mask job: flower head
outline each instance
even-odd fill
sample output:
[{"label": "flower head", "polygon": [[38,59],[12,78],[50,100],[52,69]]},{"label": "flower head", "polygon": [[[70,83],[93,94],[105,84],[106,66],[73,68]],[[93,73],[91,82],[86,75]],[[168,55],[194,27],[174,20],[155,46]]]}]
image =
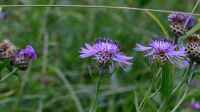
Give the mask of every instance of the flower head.
[{"label": "flower head", "polygon": [[27,45],[26,48],[20,50],[18,53],[19,56],[23,56],[30,59],[35,60],[37,57],[36,53],[34,49],[31,45]]},{"label": "flower head", "polygon": [[173,12],[175,13],[170,14],[168,17],[168,21],[172,24],[180,24],[184,25],[188,28],[190,28],[194,26],[195,20],[193,16],[189,15],[187,15],[183,13]]},{"label": "flower head", "polygon": [[170,23],[170,27],[172,31],[173,33],[174,31],[174,34],[178,37],[183,35],[194,26],[195,22],[195,20],[193,16],[184,14],[184,13],[175,12],[173,13],[168,16],[168,20]]},{"label": "flower head", "polygon": [[17,66],[18,68],[23,70],[27,69],[28,65],[31,61],[36,59],[37,57],[36,53],[34,49],[31,45],[27,45],[26,48],[19,50],[12,58],[12,64]]},{"label": "flower head", "polygon": [[0,59],[8,59],[13,56],[16,52],[16,48],[15,45],[8,40],[2,40],[4,41],[0,43]]},{"label": "flower head", "polygon": [[156,62],[155,61],[163,63],[168,61],[172,63],[173,64],[177,64],[181,66],[178,67],[182,67],[181,65],[188,63],[184,60],[183,60],[185,56],[185,48],[178,48],[177,45],[173,44],[173,42],[169,40],[163,39],[155,39],[151,41],[148,46],[144,46],[140,44],[137,44],[136,48],[134,49],[137,51],[144,52],[146,57],[147,56],[150,57],[151,61],[152,61]]},{"label": "flower head", "polygon": [[192,35],[191,35],[187,38],[186,43],[186,51],[187,55],[190,59],[192,62],[200,63],[200,35],[198,34],[194,34]]},{"label": "flower head", "polygon": [[102,65],[109,64],[109,62],[114,62],[118,63],[121,67],[128,66],[129,66],[133,63],[131,63],[132,57],[129,57],[125,55],[121,52],[120,51],[119,45],[115,42],[109,39],[100,39],[95,42],[96,43],[90,44],[85,44],[85,47],[81,48],[80,55],[81,58],[88,58],[90,57],[96,60],[98,64]]},{"label": "flower head", "polygon": [[200,102],[195,102],[191,104],[191,108],[196,110],[200,110]]}]

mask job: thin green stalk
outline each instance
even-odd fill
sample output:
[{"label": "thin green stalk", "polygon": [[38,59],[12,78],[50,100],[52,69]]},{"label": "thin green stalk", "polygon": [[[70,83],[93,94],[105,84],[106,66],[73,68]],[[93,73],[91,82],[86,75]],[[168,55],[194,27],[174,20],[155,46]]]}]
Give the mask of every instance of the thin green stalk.
[{"label": "thin green stalk", "polygon": [[20,105],[22,98],[23,100],[23,95],[24,89],[28,80],[29,77],[28,77],[30,73],[31,65],[32,64],[29,64],[29,68],[28,69],[24,74],[20,74],[18,78],[19,78],[19,82],[18,80],[19,84],[18,82],[19,86],[18,84],[18,90],[17,97],[14,109],[15,111],[18,110],[20,111]]},{"label": "thin green stalk", "polygon": [[189,88],[188,86],[185,90],[185,91],[182,97],[177,104],[172,110],[171,112],[176,112],[176,111],[185,99],[188,93],[189,89]]},{"label": "thin green stalk", "polygon": [[96,90],[95,99],[90,109],[90,112],[96,112],[97,103],[100,90],[101,81],[103,76],[102,76],[101,72],[100,75],[96,85]]},{"label": "thin green stalk", "polygon": [[1,82],[5,81],[8,77],[12,76],[17,70],[17,68],[14,69],[9,73],[3,77],[1,77],[0,82]]},{"label": "thin green stalk", "polygon": [[192,68],[192,67],[191,63],[189,67],[186,71],[186,72],[183,73],[183,79],[173,90],[171,94],[171,96],[177,92],[186,81]]},{"label": "thin green stalk", "polygon": [[160,88],[161,95],[163,99],[168,99],[169,98],[171,93],[173,89],[173,75],[171,70],[171,66],[167,64],[166,64],[162,66],[163,69],[161,79],[161,90]]},{"label": "thin green stalk", "polygon": [[[194,33],[200,29],[200,23],[197,23],[192,29],[185,33],[187,34],[182,36],[178,39],[182,40],[186,39],[188,36]],[[194,6],[192,10],[191,15],[195,12],[200,2],[200,0],[197,0],[197,1]],[[187,25],[187,22],[186,23]]]},{"label": "thin green stalk", "polygon": [[166,37],[167,38],[169,38],[169,35],[163,24],[161,22],[152,12],[148,11],[145,12],[157,23],[161,30],[164,34]]},{"label": "thin green stalk", "polygon": [[38,102],[38,108],[36,112],[42,112],[43,108],[43,100],[40,98]]},{"label": "thin green stalk", "polygon": [[[188,69],[186,74],[185,72],[185,76],[183,80],[184,81],[180,81],[182,82],[178,85],[179,86],[175,88],[170,95],[170,97],[164,101],[160,107],[157,112],[160,112],[163,107],[170,101],[175,92],[179,89],[180,89],[180,87],[184,86],[182,85],[186,83],[187,79],[193,75],[192,68],[193,64],[190,64],[190,65]],[[189,88],[188,86],[185,90],[184,94],[183,95],[177,104],[172,110],[172,112],[175,112],[184,100],[188,93],[189,89]]]},{"label": "thin green stalk", "polygon": [[118,9],[129,10],[140,11],[144,12],[142,11],[149,11],[154,12],[165,13],[169,14],[167,13],[179,12],[184,14],[188,14],[196,16],[200,16],[200,14],[198,13],[185,12],[176,10],[165,10],[155,9],[145,8],[129,7],[118,6],[102,5],[86,5],[76,4],[78,5],[66,4],[65,5],[57,4],[49,5],[45,4],[29,5],[7,5],[3,4],[5,5],[0,5],[0,7],[71,7],[86,8],[97,8],[112,9]]},{"label": "thin green stalk", "polygon": [[187,83],[188,85],[192,82],[191,81],[193,78],[195,74],[195,70],[196,66],[193,62],[191,62],[189,71],[188,72],[188,76]]},{"label": "thin green stalk", "polygon": [[[183,80],[180,85],[179,85],[177,89],[175,88],[176,89],[172,92],[171,96],[172,95],[181,87],[183,87],[181,86],[185,83],[184,82],[188,81],[186,82],[190,83],[190,79],[191,81],[193,75],[192,68],[193,64],[191,63],[185,76]],[[186,84],[187,88],[186,87],[185,91],[182,97],[177,104],[172,110],[171,112],[176,112],[176,111],[182,103],[186,97],[189,91],[189,88]]]},{"label": "thin green stalk", "polygon": [[[150,98],[154,96],[153,94],[158,93],[159,89],[157,91],[150,95],[148,95],[151,91],[153,87],[153,83],[151,86],[146,93],[146,94],[139,106],[140,111],[142,107],[147,98],[150,97]],[[152,79],[152,83],[157,82],[155,80],[158,78],[162,70],[162,67],[159,67],[159,68],[156,74],[155,73],[155,78]]]},{"label": "thin green stalk", "polygon": [[141,112],[138,104],[138,100],[137,93],[135,91],[134,94],[135,92],[134,97],[134,102],[136,110],[136,112]]},{"label": "thin green stalk", "polygon": [[68,80],[67,80],[62,72],[63,71],[61,71],[57,68],[52,68],[56,73],[58,77],[62,80],[66,88],[69,90],[70,94],[76,105],[78,110],[78,112],[84,112],[83,108],[80,101],[75,92],[74,89]]},{"label": "thin green stalk", "polygon": [[[46,30],[47,24],[48,18],[49,20],[48,15],[51,10],[50,11],[51,7],[47,7],[45,10],[44,14],[44,18],[42,19],[41,26],[39,34],[40,39],[41,38],[43,38],[43,55],[42,59],[43,57],[42,61],[43,59],[42,64],[42,73],[45,74],[47,69],[48,63],[48,59],[49,47],[48,49],[49,45],[48,46],[49,42],[49,35],[47,31]],[[53,4],[53,0],[50,0],[49,4]]]}]

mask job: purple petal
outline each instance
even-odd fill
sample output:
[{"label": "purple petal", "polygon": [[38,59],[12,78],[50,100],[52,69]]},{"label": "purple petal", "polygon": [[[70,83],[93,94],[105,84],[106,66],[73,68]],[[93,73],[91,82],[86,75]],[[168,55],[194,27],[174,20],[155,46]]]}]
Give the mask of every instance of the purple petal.
[{"label": "purple petal", "polygon": [[24,51],[25,52],[30,56],[28,57],[31,57],[34,61],[37,57],[35,50],[31,45],[27,45]]},{"label": "purple petal", "polygon": [[85,58],[90,57],[96,54],[97,51],[96,50],[94,47],[88,44],[85,44],[85,48],[81,48],[80,55],[81,58]]},{"label": "purple petal", "polygon": [[200,103],[199,102],[195,102],[191,104],[191,106],[193,109],[200,110]]},{"label": "purple petal", "polygon": [[146,47],[140,44],[136,44],[136,48],[133,48],[137,51],[143,51],[141,52],[147,51],[152,49],[152,47]]},{"label": "purple petal", "polygon": [[172,57],[176,57],[185,56],[186,55],[185,48],[181,48],[177,51],[175,50],[168,52],[168,55]]},{"label": "purple petal", "polygon": [[34,49],[31,45],[27,45],[26,48],[20,50],[17,55],[20,57],[21,56],[27,57],[28,58],[32,58],[30,59],[35,60],[37,57],[36,53]]},{"label": "purple petal", "polygon": [[129,66],[133,64],[130,62],[133,58],[134,57],[129,57],[124,55],[120,53],[118,53],[118,55],[117,53],[113,59],[115,61],[123,65],[128,65]]}]

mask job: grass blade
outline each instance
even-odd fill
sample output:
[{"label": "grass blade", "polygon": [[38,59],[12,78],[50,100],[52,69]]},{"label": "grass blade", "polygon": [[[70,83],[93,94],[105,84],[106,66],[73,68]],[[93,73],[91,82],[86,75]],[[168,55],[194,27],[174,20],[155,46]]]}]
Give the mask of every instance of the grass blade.
[{"label": "grass blade", "polygon": [[61,79],[59,80],[62,80],[67,90],[68,89],[70,93],[70,94],[76,105],[79,112],[84,112],[83,108],[80,101],[75,92],[72,86],[69,81],[65,78],[63,73],[57,68],[54,68],[54,70],[59,78]]},{"label": "grass blade", "polygon": [[157,17],[152,13],[150,11],[146,11],[147,14],[157,23],[161,30],[164,34],[166,37],[167,38],[169,38],[169,35],[167,31],[164,26],[158,18],[159,17]]}]

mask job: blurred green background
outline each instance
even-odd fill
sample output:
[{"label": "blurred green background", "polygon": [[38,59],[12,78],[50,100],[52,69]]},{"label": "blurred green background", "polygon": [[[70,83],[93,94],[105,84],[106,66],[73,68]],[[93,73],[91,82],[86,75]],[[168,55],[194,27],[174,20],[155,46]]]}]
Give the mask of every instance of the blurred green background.
[{"label": "blurred green background", "polygon": [[[157,23],[146,13],[141,11],[116,9],[94,8],[62,7],[3,7],[2,10],[8,14],[6,20],[0,20],[0,40],[9,39],[20,48],[24,47],[27,43],[33,45],[38,54],[38,59],[32,65],[28,71],[20,72],[20,77],[12,76],[4,82],[0,82],[0,112],[78,112],[82,107],[85,112],[88,112],[91,104],[95,96],[95,88],[98,77],[97,71],[91,65],[90,61],[80,59],[79,54],[80,48],[87,42],[89,43],[100,37],[109,37],[119,42],[123,52],[130,56],[134,56],[134,63],[131,70],[125,72],[118,70],[112,75],[106,74],[101,85],[101,92],[98,101],[98,112],[136,112],[136,101],[141,102],[146,95],[147,90],[151,84],[151,80],[154,73],[149,62],[141,55],[136,53],[133,49],[136,43],[146,43],[154,37],[159,36],[163,37],[164,35]],[[74,4],[97,5],[125,6],[130,7],[148,8],[166,10],[184,11],[191,12],[197,0],[0,0],[0,4],[23,4],[27,5],[40,4]],[[193,87],[190,94],[185,102],[176,112],[194,112],[186,105],[193,100],[200,100],[200,91],[197,87]],[[143,107],[142,112],[154,112],[163,101],[157,102],[152,99],[147,99]],[[152,12],[161,22],[170,34],[167,18],[168,14],[164,13]],[[178,70],[176,76],[177,81],[181,76],[182,70]],[[200,10],[199,6],[196,10],[197,14]],[[199,78],[196,75],[196,80]]]}]

